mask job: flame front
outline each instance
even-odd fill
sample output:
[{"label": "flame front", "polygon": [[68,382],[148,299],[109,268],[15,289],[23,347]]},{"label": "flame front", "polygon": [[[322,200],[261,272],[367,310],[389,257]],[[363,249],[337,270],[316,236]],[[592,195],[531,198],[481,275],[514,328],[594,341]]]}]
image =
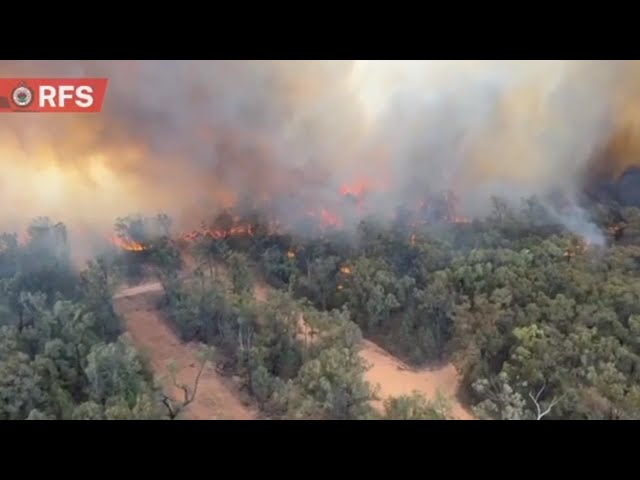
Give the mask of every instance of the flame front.
[{"label": "flame front", "polygon": [[[356,200],[357,210],[361,213],[365,210],[367,197],[385,186],[363,179],[343,185],[335,192],[336,202],[330,202],[333,208],[313,207],[299,211],[301,215],[296,215],[295,210],[287,212],[289,221],[306,217],[313,220],[320,229],[345,229],[345,218],[352,218],[354,213],[353,206],[347,199]],[[200,228],[178,235],[179,239],[185,242],[193,242],[206,238],[222,241],[234,237],[253,237],[256,232],[256,225],[249,222],[242,215],[238,215],[241,211],[228,208],[214,220],[212,226],[202,222]],[[469,219],[457,213],[457,197],[450,193],[433,198],[434,201],[419,200],[410,213],[412,231],[410,237],[411,244],[415,246],[419,227],[434,222],[459,223],[470,223]],[[116,236],[112,239],[114,244],[127,251],[143,251],[149,249],[145,245],[125,237]],[[263,224],[268,234],[282,233],[287,224],[285,218],[265,218]],[[348,266],[340,270],[347,275],[352,272]],[[295,258],[295,251],[291,251],[286,255],[291,259]]]},{"label": "flame front", "polygon": [[230,237],[241,236],[253,236],[254,234],[253,227],[248,224],[239,224],[233,226],[228,229],[209,227],[203,225],[200,230],[194,230],[188,233],[181,235],[181,239],[188,241],[195,241],[202,238],[210,238],[218,240],[222,240]]},{"label": "flame front", "polygon": [[129,239],[125,239],[118,236],[112,236],[112,240],[115,245],[127,251],[139,252],[147,250],[145,246],[139,243]]}]

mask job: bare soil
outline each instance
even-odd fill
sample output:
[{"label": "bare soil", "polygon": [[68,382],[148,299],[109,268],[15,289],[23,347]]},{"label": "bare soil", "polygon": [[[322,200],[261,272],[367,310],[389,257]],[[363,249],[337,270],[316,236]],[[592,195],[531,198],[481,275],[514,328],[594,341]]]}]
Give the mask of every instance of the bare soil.
[{"label": "bare soil", "polygon": [[[160,379],[165,390],[179,400],[183,393],[174,386],[169,376],[168,364],[171,360],[177,365],[177,381],[192,386],[197,372],[197,349],[195,345],[182,343],[157,310],[155,306],[162,287],[158,281],[123,289],[115,295],[117,311],[125,318],[127,329],[136,346],[150,358],[156,377]],[[457,399],[460,380],[456,367],[450,363],[438,368],[428,368],[414,369],[372,342],[365,339],[362,344],[361,356],[370,367],[364,376],[373,386],[377,386],[380,399],[374,402],[374,408],[382,410],[383,400],[391,396],[408,395],[415,391],[419,392],[429,399],[434,399],[438,391],[449,400],[453,416],[461,421],[475,418]],[[239,392],[229,379],[219,374],[212,365],[203,370],[196,399],[185,410],[182,418],[197,419],[256,419],[260,415]],[[271,288],[259,281],[254,289],[256,301],[265,302]]]},{"label": "bare soil", "polygon": [[419,392],[429,399],[434,399],[439,391],[449,402],[453,417],[460,420],[470,420],[474,418],[469,411],[463,407],[456,398],[460,381],[459,375],[455,367],[451,364],[432,369],[427,368],[415,369],[408,366],[377,345],[364,339],[360,354],[370,367],[365,375],[368,382],[379,387],[378,395],[381,399],[374,402],[374,407],[381,411],[383,407],[383,399],[394,396],[409,395],[415,391]]},{"label": "bare soil", "polygon": [[[183,392],[174,386],[169,373],[168,363],[174,362],[177,370],[177,383],[193,387],[199,364],[197,357],[197,346],[193,344],[185,344],[180,340],[162,317],[156,306],[162,287],[156,282],[125,289],[116,294],[116,310],[124,317],[128,333],[139,350],[148,356],[156,377],[161,383],[166,394],[179,401],[183,398]],[[202,372],[196,397],[192,403],[188,405],[179,418],[199,420],[249,420],[258,418],[257,412],[244,401],[230,380],[219,374],[213,365],[208,364]]]},{"label": "bare soil", "polygon": [[[369,340],[363,340],[360,354],[369,367],[365,375],[366,380],[373,386],[378,388],[379,400],[373,401],[373,407],[382,412],[384,399],[402,395],[409,395],[416,391],[422,394],[428,399],[434,400],[438,392],[448,400],[453,418],[461,420],[471,420],[475,418],[460,402],[457,397],[460,384],[460,378],[457,370],[453,364],[449,363],[437,368],[425,368],[415,369],[407,365],[396,357]],[[259,282],[254,289],[254,294],[257,301],[262,302],[268,298],[269,287],[265,284]],[[308,328],[301,315],[301,333],[305,334]]]}]

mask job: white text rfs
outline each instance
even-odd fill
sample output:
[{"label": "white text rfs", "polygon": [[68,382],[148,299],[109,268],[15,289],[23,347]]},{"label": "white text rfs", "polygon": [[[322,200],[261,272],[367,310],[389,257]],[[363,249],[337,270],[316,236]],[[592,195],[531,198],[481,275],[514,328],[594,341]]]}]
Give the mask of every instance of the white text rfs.
[{"label": "white text rfs", "polygon": [[39,88],[39,108],[51,107],[56,108],[64,108],[68,101],[73,101],[78,108],[88,108],[92,106],[94,102],[93,93],[93,88],[89,86],[73,86],[67,85],[53,86],[41,85]]}]

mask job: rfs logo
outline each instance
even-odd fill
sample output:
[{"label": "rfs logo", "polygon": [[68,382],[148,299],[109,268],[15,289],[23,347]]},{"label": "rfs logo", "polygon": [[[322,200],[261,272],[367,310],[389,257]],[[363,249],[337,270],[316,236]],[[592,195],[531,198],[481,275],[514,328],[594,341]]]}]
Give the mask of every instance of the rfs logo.
[{"label": "rfs logo", "polygon": [[19,86],[14,89],[11,96],[13,102],[17,107],[21,108],[25,108],[29,106],[33,102],[34,98],[34,91],[30,88],[23,82]]},{"label": "rfs logo", "polygon": [[101,112],[108,84],[108,78],[36,78],[14,77],[12,78],[0,78],[0,113],[22,112],[43,113],[52,113],[56,112],[65,113],[96,113]]}]

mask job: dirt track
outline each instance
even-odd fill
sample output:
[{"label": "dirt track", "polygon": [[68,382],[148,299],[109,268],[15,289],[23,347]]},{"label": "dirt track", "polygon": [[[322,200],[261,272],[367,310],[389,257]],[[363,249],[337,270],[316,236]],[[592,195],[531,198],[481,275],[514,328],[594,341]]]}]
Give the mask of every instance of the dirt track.
[{"label": "dirt track", "polygon": [[[150,283],[121,290],[115,297],[117,311],[124,317],[127,329],[137,348],[149,357],[156,377],[160,380],[166,393],[171,394],[176,399],[182,399],[183,392],[174,386],[169,376],[168,364],[172,361],[176,363],[178,383],[183,383],[193,388],[198,365],[196,345],[183,344],[162,318],[155,308],[154,303],[162,289],[160,283]],[[203,420],[211,419],[242,420],[256,419],[258,413],[244,404],[228,380],[217,373],[213,366],[207,366],[201,376],[197,394],[194,401],[185,410],[179,418]]]},{"label": "dirt track", "polygon": [[[419,392],[429,399],[434,399],[439,391],[449,402],[453,417],[460,420],[473,420],[472,414],[459,403],[457,396],[460,380],[457,370],[451,363],[439,368],[431,368],[413,369],[371,341],[363,340],[360,354],[370,367],[365,375],[366,380],[373,386],[378,386],[378,393],[380,400],[374,402],[374,407],[381,412],[383,405],[383,399],[392,396],[409,395],[415,391]],[[257,301],[262,302],[268,298],[269,287],[259,282],[254,289],[254,295]]]},{"label": "dirt track", "polygon": [[[460,379],[456,369],[451,363],[436,369],[413,369],[372,342],[364,340],[361,355],[371,367],[365,375],[367,380],[373,385],[379,385],[379,395],[382,399],[392,396],[408,395],[415,391],[422,393],[426,398],[434,399],[438,391],[449,400],[453,416],[457,419],[464,420],[470,420],[474,417],[457,401],[456,396]],[[382,409],[382,400],[375,402],[374,406],[378,409]]]},{"label": "dirt track", "polygon": [[[125,318],[127,329],[138,348],[149,356],[156,376],[161,380],[166,392],[171,392],[175,399],[183,393],[174,387],[170,379],[167,364],[173,360],[178,368],[178,382],[192,386],[197,372],[196,346],[182,343],[154,308],[154,300],[162,290],[160,283],[155,282],[124,289],[115,295],[117,311]],[[419,392],[432,400],[438,391],[450,400],[453,416],[464,421],[474,417],[455,399],[460,380],[455,367],[449,364],[437,369],[412,369],[372,342],[365,340],[362,345],[361,355],[370,366],[365,378],[373,385],[378,385],[380,398]],[[212,366],[203,370],[196,399],[185,410],[182,418],[197,419],[255,419],[259,414],[244,403],[229,380],[218,374]],[[268,296],[269,288],[263,285],[256,285],[255,294],[257,301],[265,301]],[[378,409],[383,408],[381,399],[373,405]]]}]

